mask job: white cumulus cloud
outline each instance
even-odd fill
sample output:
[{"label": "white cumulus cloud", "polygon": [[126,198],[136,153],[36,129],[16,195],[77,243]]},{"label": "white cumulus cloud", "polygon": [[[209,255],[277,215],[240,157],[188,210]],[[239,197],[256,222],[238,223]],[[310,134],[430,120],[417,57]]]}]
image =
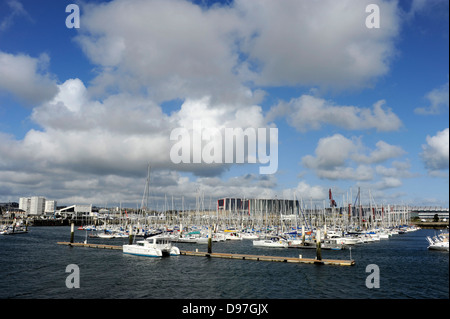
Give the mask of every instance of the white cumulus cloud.
[{"label": "white cumulus cloud", "polygon": [[402,126],[402,122],[394,112],[389,108],[383,107],[385,100],[377,101],[372,108],[363,108],[355,106],[346,106],[336,105],[330,101],[317,97],[309,95],[302,95],[301,97],[293,99],[288,102],[281,102],[270,110],[268,114],[268,118],[275,118],[281,116],[286,116],[287,123],[301,132],[305,132],[309,130],[318,130],[324,125],[330,125],[349,130],[365,130],[374,129],[378,131],[396,131]]},{"label": "white cumulus cloud", "polygon": [[422,145],[423,152],[421,154],[422,159],[427,169],[432,172],[449,169],[449,127],[443,130],[438,132],[433,136],[426,136],[426,142],[428,143]]},{"label": "white cumulus cloud", "polygon": [[18,54],[16,55],[0,51],[0,94],[2,91],[11,94],[23,102],[32,105],[38,104],[51,98],[57,93],[56,81],[52,77],[46,70],[49,62],[49,57],[45,54],[41,54],[37,59],[24,54]]}]

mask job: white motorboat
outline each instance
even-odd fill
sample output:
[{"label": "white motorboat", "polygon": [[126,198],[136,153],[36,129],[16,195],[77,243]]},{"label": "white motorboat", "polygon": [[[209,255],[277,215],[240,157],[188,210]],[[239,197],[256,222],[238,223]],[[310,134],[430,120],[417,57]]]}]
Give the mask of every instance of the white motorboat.
[{"label": "white motorboat", "polygon": [[172,239],[172,241],[174,241],[182,243],[197,243],[197,242],[201,237],[198,235],[180,235],[176,240]]},{"label": "white motorboat", "polygon": [[224,234],[226,235],[225,236],[226,240],[240,240],[244,239],[240,236],[240,234],[236,232],[228,232]]},{"label": "white motorboat", "polygon": [[225,234],[221,233],[215,233],[212,238],[213,242],[222,242],[226,241],[226,237]]},{"label": "white motorboat", "polygon": [[177,239],[172,239],[172,241],[174,241],[184,243],[198,243],[199,239],[202,237],[200,231],[193,231],[186,233],[187,234],[181,233],[179,234]]},{"label": "white motorboat", "polygon": [[247,233],[243,232],[245,233],[241,233],[241,238],[244,239],[248,239],[252,240],[257,239],[260,237],[256,234],[252,233]]},{"label": "white motorboat", "polygon": [[271,238],[258,240],[254,240],[253,242],[253,246],[257,247],[261,247],[280,248],[288,248],[289,246],[289,242],[279,237],[273,237]]},{"label": "white motorboat", "polygon": [[389,233],[385,232],[386,231],[382,231],[378,233],[380,240],[383,239],[389,239],[389,235],[390,237]]},{"label": "white motorboat", "polygon": [[338,245],[354,245],[358,243],[360,243],[360,241],[358,238],[351,236],[344,236],[342,237],[340,236],[335,235],[328,238],[331,239]]},{"label": "white motorboat", "polygon": [[123,245],[123,253],[128,254],[141,256],[152,257],[161,257],[165,255],[175,256],[180,255],[180,251],[178,247],[172,246],[169,236],[158,236],[149,237],[144,240],[137,241],[136,244],[127,245]]}]

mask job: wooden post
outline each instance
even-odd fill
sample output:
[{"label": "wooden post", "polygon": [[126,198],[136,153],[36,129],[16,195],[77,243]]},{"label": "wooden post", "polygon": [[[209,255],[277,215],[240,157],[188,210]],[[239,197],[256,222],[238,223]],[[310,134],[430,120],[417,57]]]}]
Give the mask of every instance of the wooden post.
[{"label": "wooden post", "polygon": [[317,229],[316,234],[316,259],[320,261],[322,260],[321,250],[321,246],[320,229]]},{"label": "wooden post", "polygon": [[209,229],[208,244],[208,254],[211,254],[212,252],[212,229],[210,225]]},{"label": "wooden post", "polygon": [[70,243],[73,243],[74,241],[74,222],[72,222],[71,225],[71,232],[70,239]]},{"label": "wooden post", "polygon": [[129,226],[129,245],[132,245],[133,239],[133,231],[132,233],[133,228],[131,224]]}]

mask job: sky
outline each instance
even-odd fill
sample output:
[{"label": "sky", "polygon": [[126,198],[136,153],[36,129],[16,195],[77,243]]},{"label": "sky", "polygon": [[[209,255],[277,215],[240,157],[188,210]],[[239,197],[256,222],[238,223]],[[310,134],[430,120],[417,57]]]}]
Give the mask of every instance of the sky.
[{"label": "sky", "polygon": [[[145,188],[148,168],[150,163],[150,204],[155,209],[172,208],[215,208],[217,199],[225,197],[299,199],[307,205],[329,206],[329,188],[339,206],[354,202],[359,188],[363,204],[449,207],[449,4],[447,0],[316,0],[240,0],[216,1],[160,0],[62,1],[7,0],[0,2],[0,202],[16,201],[25,196],[43,196],[61,205],[86,204],[109,207],[117,206],[140,207]],[[226,137],[227,130],[235,133],[236,140],[247,137],[243,150]],[[241,149],[244,160],[236,155]],[[74,3],[80,12],[71,9]],[[261,168],[272,166],[269,172]]]}]

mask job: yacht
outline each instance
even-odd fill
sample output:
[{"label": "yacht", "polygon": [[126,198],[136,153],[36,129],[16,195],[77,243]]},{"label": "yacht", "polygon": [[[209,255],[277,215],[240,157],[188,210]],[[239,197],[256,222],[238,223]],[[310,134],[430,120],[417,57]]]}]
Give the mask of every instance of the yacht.
[{"label": "yacht", "polygon": [[123,245],[123,253],[127,254],[150,257],[161,257],[166,255],[175,256],[180,255],[180,251],[178,247],[172,246],[171,242],[168,236],[155,235],[157,236],[149,237],[144,240],[137,241],[135,244],[127,245]]}]

